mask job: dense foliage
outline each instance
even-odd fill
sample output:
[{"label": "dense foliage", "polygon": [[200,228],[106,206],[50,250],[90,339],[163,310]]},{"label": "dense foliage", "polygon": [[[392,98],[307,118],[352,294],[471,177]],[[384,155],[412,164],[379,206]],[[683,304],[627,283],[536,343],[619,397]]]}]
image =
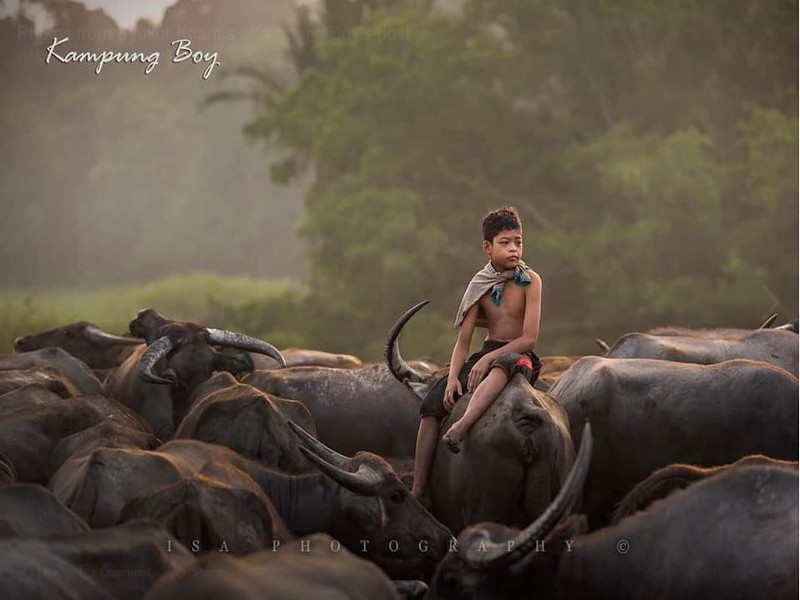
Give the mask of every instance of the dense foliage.
[{"label": "dense foliage", "polygon": [[[282,342],[379,357],[387,328],[406,307],[425,297],[432,301],[402,340],[407,353],[447,359],[454,337],[451,319],[467,281],[483,262],[479,219],[492,206],[516,204],[524,220],[527,260],[544,278],[542,354],[591,352],[593,339],[657,325],[752,327],[773,311],[785,319],[797,317],[798,289],[797,1],[793,0],[449,0],[325,0],[315,3],[201,0],[179,0],[158,27],[142,21],[134,32],[121,32],[104,16],[69,1],[38,0],[41,5],[57,4],[56,29],[84,33],[81,49],[154,47],[169,51],[169,40],[185,35],[226,51],[225,73],[246,76],[204,83],[196,69],[164,64],[149,77],[126,65],[95,76],[84,70],[43,66],[44,42],[23,19],[0,19],[0,77],[15,84],[2,87],[0,191],[7,217],[0,224],[0,272],[6,285],[102,285],[140,281],[193,269],[292,277],[299,285],[221,305],[210,314],[188,308],[175,318],[204,318]],[[267,158],[238,144],[243,123],[248,137],[268,150]],[[4,311],[16,332],[27,309],[17,303]],[[233,98],[256,100],[256,113],[240,103],[215,102]],[[175,288],[204,296],[181,280]]]},{"label": "dense foliage", "polygon": [[306,43],[297,84],[264,97],[263,111],[247,131],[290,151],[272,170],[276,180],[291,181],[312,168],[313,178],[301,231],[311,243],[313,340],[376,352],[376,337],[404,308],[420,298],[432,298],[428,343],[440,353],[450,344],[449,319],[469,276],[481,266],[479,222],[486,210],[503,202],[518,205],[525,223],[527,260],[542,274],[545,286],[543,352],[588,350],[595,334],[610,335],[658,324],[753,326],[772,310],[794,318],[797,308],[797,2],[718,1],[663,3],[656,0],[467,1],[463,14],[446,16],[430,9],[429,3],[325,2],[328,13],[344,10],[352,22],[345,35],[294,36]]}]

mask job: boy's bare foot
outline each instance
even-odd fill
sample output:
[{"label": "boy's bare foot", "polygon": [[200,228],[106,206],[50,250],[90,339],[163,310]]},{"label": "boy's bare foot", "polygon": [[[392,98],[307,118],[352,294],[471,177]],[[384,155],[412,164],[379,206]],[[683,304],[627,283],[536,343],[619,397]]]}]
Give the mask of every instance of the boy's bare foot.
[{"label": "boy's bare foot", "polygon": [[460,445],[466,435],[452,425],[442,437],[443,442],[452,453],[456,454],[460,452]]}]

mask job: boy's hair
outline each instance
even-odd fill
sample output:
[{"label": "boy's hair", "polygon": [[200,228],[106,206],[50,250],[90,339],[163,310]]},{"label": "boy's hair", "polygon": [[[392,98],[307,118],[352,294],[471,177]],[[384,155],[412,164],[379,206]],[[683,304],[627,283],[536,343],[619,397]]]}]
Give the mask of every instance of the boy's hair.
[{"label": "boy's hair", "polygon": [[488,242],[492,242],[495,236],[502,231],[521,229],[521,221],[517,212],[516,208],[509,206],[504,206],[491,211],[483,218],[482,225],[483,239]]}]

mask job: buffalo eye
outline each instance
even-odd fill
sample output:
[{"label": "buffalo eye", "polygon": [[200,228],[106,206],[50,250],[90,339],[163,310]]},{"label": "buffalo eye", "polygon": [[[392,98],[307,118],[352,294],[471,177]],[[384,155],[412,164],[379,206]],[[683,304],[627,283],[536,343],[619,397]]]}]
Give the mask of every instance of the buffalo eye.
[{"label": "buffalo eye", "polygon": [[390,500],[394,503],[402,503],[405,499],[405,494],[401,491],[397,491],[393,492],[390,497]]}]

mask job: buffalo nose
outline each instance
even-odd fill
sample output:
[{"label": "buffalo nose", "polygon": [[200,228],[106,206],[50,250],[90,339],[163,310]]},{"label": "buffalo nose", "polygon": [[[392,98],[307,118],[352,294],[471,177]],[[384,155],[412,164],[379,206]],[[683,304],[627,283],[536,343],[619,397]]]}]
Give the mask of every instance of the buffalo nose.
[{"label": "buffalo nose", "polygon": [[26,339],[23,337],[17,337],[14,342],[14,350],[17,351],[25,351],[26,349]]}]

